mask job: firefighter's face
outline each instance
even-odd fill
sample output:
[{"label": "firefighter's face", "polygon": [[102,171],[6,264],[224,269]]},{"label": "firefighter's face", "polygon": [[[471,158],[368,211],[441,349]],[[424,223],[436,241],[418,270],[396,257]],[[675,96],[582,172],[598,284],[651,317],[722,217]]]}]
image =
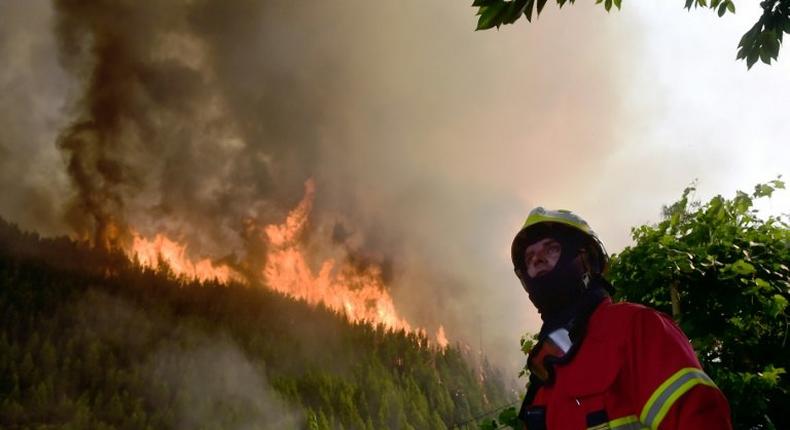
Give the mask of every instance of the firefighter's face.
[{"label": "firefighter's face", "polygon": [[562,247],[558,241],[550,238],[545,238],[528,246],[525,251],[524,260],[527,273],[530,278],[535,278],[551,271],[557,263],[561,255]]}]

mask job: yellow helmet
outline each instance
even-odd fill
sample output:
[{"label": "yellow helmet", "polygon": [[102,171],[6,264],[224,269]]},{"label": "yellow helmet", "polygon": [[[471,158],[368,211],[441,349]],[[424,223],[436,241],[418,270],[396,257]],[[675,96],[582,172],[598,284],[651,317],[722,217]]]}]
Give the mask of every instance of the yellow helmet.
[{"label": "yellow helmet", "polygon": [[523,256],[531,234],[541,226],[555,224],[568,227],[583,234],[587,241],[587,247],[596,264],[595,270],[603,274],[608,263],[608,255],[599,238],[586,221],[569,210],[548,210],[542,207],[536,207],[528,215],[522,227],[513,240],[511,251],[511,256],[517,275],[521,278],[523,271]]}]

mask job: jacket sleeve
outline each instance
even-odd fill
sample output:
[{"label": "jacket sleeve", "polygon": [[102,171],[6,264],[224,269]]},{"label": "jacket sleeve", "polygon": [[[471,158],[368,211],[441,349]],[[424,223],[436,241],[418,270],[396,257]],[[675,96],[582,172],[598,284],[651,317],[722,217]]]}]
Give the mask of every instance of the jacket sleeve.
[{"label": "jacket sleeve", "polygon": [[629,354],[634,405],[639,416],[639,421],[652,430],[731,429],[730,410],[726,399],[716,385],[702,370],[688,339],[674,322],[668,316],[649,309],[643,309],[635,315]]}]

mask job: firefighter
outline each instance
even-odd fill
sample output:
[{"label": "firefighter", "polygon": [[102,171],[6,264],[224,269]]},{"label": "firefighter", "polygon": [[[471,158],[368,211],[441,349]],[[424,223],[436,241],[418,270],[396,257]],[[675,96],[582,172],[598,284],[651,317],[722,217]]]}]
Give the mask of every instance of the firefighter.
[{"label": "firefighter", "polygon": [[535,346],[529,354],[527,362],[530,373],[530,384],[519,414],[529,430],[630,429],[732,429],[728,402],[715,384],[703,371],[687,338],[671,318],[650,308],[630,303],[613,303],[610,297],[612,286],[602,276],[608,262],[608,255],[597,236],[585,221],[570,211],[562,210],[553,211],[539,207],[531,211],[512,244],[512,258],[516,274],[540,314],[543,323]]}]

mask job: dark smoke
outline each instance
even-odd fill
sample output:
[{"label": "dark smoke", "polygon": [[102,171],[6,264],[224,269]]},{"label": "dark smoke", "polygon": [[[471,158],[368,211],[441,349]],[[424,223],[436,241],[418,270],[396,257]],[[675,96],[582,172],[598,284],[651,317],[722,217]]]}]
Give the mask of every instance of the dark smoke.
[{"label": "dark smoke", "polygon": [[67,156],[68,172],[77,192],[69,206],[68,222],[79,235],[93,238],[98,244],[109,244],[127,232],[125,226],[166,228],[186,237],[196,228],[214,244],[225,242],[229,233],[242,231],[241,219],[251,217],[271,221],[301,196],[301,185],[314,171],[318,126],[325,104],[314,78],[305,74],[305,53],[280,19],[275,2],[183,2],[163,4],[155,1],[57,1],[56,27],[62,65],[82,82],[83,92],[72,109],[76,120],[59,135],[58,146]]},{"label": "dark smoke", "polygon": [[[98,1],[55,0],[50,7],[32,1],[29,8],[0,4],[0,16],[36,17],[30,25],[0,27],[0,32],[38,41],[42,53],[27,61],[18,39],[0,40],[0,59],[20,59],[20,67],[0,72],[2,80],[0,155],[3,159],[0,180],[13,191],[0,197],[2,215],[46,231],[67,231],[105,246],[124,240],[132,227],[147,237],[159,232],[187,243],[193,256],[262,261],[264,254],[255,225],[277,222],[302,198],[305,179],[316,178],[317,194],[310,230],[305,239],[317,258],[351,254],[354,265],[382,264],[398,308],[413,324],[433,331],[442,322],[451,340],[464,340],[498,358],[521,360],[517,339],[526,326],[526,299],[507,265],[505,251],[527,205],[569,189],[582,190],[597,172],[595,162],[616,144],[613,118],[628,123],[615,85],[627,72],[618,67],[628,50],[607,48],[635,38],[628,28],[613,29],[592,6],[579,5],[555,18],[547,13],[536,26],[518,25],[501,32],[474,33],[475,14],[468,4],[441,1],[373,2],[350,0],[303,2],[280,0]],[[33,94],[54,109],[53,119],[24,122],[25,115],[12,107],[41,113]]]}]

